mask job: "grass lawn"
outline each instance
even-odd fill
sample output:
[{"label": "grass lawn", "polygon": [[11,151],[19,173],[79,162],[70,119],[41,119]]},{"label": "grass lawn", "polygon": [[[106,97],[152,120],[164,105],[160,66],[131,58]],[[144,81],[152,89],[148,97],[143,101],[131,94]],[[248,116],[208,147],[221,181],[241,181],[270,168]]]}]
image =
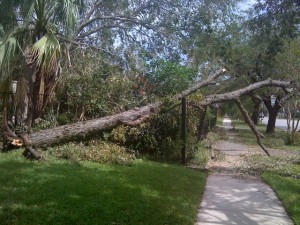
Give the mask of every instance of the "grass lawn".
[{"label": "grass lawn", "polygon": [[0,225],[38,225],[47,224],[56,225],[99,224],[122,225],[151,224],[155,225],[164,224],[178,224],[183,225],[194,224],[197,208],[203,193],[207,174],[180,166],[152,162],[136,161],[132,166],[108,165],[101,165],[96,163],[84,162],[80,164],[61,160],[51,159],[46,162],[31,162],[23,158],[20,151],[0,154]]},{"label": "grass lawn", "polygon": [[[286,145],[285,142],[286,137],[286,133],[284,130],[280,129],[276,129],[276,132],[273,134],[267,134],[265,133],[266,127],[266,125],[262,124],[260,124],[255,127],[266,137],[261,140],[266,147],[271,148],[286,150],[299,150],[299,144],[291,145]],[[246,123],[242,121],[233,120],[232,123],[233,123],[235,127],[235,131],[237,139],[236,141],[244,143],[250,145],[257,145],[256,138],[255,136]],[[300,143],[300,135],[298,132],[297,135],[297,143]]]},{"label": "grass lawn", "polygon": [[264,172],[262,175],[263,180],[270,185],[277,194],[277,195],[281,200],[288,213],[293,220],[296,225],[300,225],[300,180],[298,179],[294,179],[290,177],[287,177],[281,176],[275,172]]}]

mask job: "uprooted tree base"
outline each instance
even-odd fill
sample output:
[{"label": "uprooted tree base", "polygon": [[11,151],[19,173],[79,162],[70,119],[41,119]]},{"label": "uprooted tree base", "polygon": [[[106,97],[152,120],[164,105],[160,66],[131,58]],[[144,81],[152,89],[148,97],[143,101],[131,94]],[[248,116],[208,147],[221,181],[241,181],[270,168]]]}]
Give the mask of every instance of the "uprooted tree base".
[{"label": "uprooted tree base", "polygon": [[[143,122],[155,113],[158,113],[162,105],[162,102],[157,102],[142,107],[105,117],[79,122],[37,132],[27,136],[19,137],[7,128],[7,124],[3,126],[3,133],[7,140],[11,138],[19,140],[26,149],[24,155],[30,158],[41,159],[39,154],[34,150],[34,147],[45,147],[55,145],[72,141],[76,141],[90,138],[104,131],[110,130],[122,124],[130,126],[135,126]],[[269,80],[265,80],[235,91],[222,94],[218,94],[206,96],[198,105],[201,106],[206,106],[221,102],[236,101],[239,97],[257,89],[268,86],[273,86],[285,88],[293,85],[292,82]],[[179,99],[190,94],[203,87],[210,85],[215,84],[216,80],[226,70],[220,70],[203,81],[197,83],[190,88],[175,96],[175,99]],[[268,151],[261,143],[259,138],[258,143],[268,155]],[[253,126],[246,120],[252,130],[253,130]]]},{"label": "uprooted tree base", "polygon": [[16,148],[25,147],[25,149],[23,153],[23,156],[28,159],[37,160],[43,160],[44,158],[41,153],[40,153],[34,149],[31,145],[31,143],[27,135],[23,134],[18,135],[10,129],[7,123],[7,110],[5,106],[3,113],[2,122],[3,142],[3,146],[2,151],[5,152],[9,151]]}]

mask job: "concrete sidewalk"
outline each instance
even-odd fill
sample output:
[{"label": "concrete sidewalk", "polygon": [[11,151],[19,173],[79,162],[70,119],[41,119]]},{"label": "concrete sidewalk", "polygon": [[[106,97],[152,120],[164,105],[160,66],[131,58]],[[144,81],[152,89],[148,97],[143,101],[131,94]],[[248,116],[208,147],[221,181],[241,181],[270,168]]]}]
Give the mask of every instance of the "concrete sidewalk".
[{"label": "concrete sidewalk", "polygon": [[[203,198],[199,208],[195,225],[291,225],[293,224],[272,189],[257,178],[238,178],[232,174],[225,173],[225,169],[222,167],[219,174],[210,174],[207,181]],[[227,145],[218,147],[220,152],[225,155],[225,160],[227,160],[232,167],[234,161],[228,161],[227,155],[238,157],[240,155],[248,151],[248,149],[244,149],[243,145],[233,142],[227,141]],[[231,121],[229,118],[224,118],[222,127],[226,130],[232,128]],[[240,149],[234,149],[238,145]]]},{"label": "concrete sidewalk", "polygon": [[291,225],[293,224],[286,213],[280,202],[270,187],[258,180],[242,178],[237,179],[229,175],[213,174],[208,177],[204,196],[198,211],[196,225],[258,225],[262,224],[267,225]]}]

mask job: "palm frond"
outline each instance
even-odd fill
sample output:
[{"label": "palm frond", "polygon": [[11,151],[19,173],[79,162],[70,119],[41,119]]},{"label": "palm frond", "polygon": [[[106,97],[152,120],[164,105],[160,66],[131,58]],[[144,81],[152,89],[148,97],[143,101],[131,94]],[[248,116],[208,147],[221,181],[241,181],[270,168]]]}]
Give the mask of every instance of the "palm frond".
[{"label": "palm frond", "polygon": [[30,21],[31,18],[33,14],[35,2],[37,0],[23,0],[23,1],[20,8],[20,14],[21,14],[24,19],[25,17],[25,21]]},{"label": "palm frond", "polygon": [[32,56],[34,57],[34,61],[39,68],[40,68],[42,73],[46,73],[50,71],[56,71],[58,66],[58,62],[60,58],[61,54],[61,47],[59,42],[55,35],[51,34],[47,34],[44,36],[32,46]]},{"label": "palm frond", "polygon": [[14,37],[10,37],[5,40],[0,42],[0,80],[4,80],[6,79],[10,76],[14,66],[13,65],[15,55],[17,47],[17,42],[15,38]]},{"label": "palm frond", "polygon": [[76,20],[82,11],[82,9],[84,6],[84,1],[82,0],[58,0],[57,2],[59,3],[57,8],[56,10],[61,13],[57,13],[56,16],[56,20],[62,23],[63,23],[65,31],[66,31],[67,35],[71,34],[74,30],[76,25]]}]

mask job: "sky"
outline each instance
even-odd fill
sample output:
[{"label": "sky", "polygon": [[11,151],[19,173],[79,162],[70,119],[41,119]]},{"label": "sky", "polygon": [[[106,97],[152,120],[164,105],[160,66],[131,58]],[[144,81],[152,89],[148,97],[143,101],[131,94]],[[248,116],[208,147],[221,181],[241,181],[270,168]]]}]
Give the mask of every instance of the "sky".
[{"label": "sky", "polygon": [[239,4],[241,10],[245,10],[250,9],[248,8],[256,2],[256,0],[245,0],[241,3],[239,3]]}]

